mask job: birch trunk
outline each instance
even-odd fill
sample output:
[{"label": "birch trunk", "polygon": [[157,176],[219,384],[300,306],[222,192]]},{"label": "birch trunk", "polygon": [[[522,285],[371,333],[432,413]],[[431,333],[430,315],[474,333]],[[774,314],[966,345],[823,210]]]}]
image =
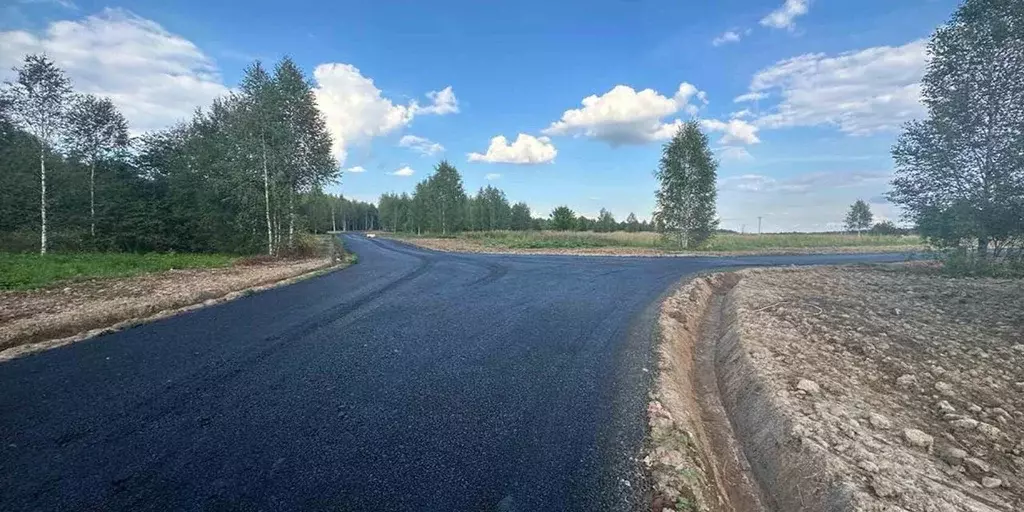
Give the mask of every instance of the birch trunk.
[{"label": "birch trunk", "polygon": [[41,148],[40,154],[41,184],[41,239],[40,254],[45,255],[47,251],[47,220],[46,215],[47,211],[46,194],[46,179],[45,156],[45,148]]},{"label": "birch trunk", "polygon": [[266,225],[267,229],[268,255],[273,255],[273,232],[270,213],[270,205],[269,182],[267,161],[265,137],[261,135],[262,156],[263,164],[263,172],[264,192]]},{"label": "birch trunk", "polygon": [[92,160],[90,167],[90,217],[91,223],[90,228],[91,236],[95,239],[95,156]]}]

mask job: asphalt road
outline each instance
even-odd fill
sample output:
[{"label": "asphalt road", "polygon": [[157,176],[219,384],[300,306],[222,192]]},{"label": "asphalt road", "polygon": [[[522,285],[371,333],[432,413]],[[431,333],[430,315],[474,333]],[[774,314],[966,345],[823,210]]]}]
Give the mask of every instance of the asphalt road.
[{"label": "asphalt road", "polygon": [[389,241],[350,236],[345,241],[361,261],[349,269],[158,322],[0,364],[0,510],[422,510],[459,511],[624,510],[641,507],[646,486],[637,460],[645,431],[645,406],[654,366],[652,337],[657,299],[684,275],[719,266],[901,260],[897,254],[721,258],[650,258],[460,255],[424,251]]}]

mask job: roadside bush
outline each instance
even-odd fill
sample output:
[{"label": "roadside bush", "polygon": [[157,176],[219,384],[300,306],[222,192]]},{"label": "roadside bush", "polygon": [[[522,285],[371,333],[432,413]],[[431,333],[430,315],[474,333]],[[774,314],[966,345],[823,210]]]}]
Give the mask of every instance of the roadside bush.
[{"label": "roadside bush", "polygon": [[326,253],[323,241],[314,235],[307,233],[296,233],[292,244],[282,250],[280,257],[294,259],[302,259],[322,257]]},{"label": "roadside bush", "polygon": [[999,256],[980,257],[977,251],[959,248],[947,251],[941,255],[943,273],[953,277],[986,277],[1009,278],[1024,278],[1024,254],[1020,249],[1006,250]]}]

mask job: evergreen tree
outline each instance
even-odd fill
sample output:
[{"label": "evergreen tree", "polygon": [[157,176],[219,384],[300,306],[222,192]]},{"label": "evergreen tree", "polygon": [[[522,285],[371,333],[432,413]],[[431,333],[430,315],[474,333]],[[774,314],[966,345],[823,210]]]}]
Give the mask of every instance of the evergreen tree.
[{"label": "evergreen tree", "polygon": [[10,105],[8,114],[14,123],[32,135],[39,146],[38,150],[40,171],[40,254],[47,254],[47,190],[46,157],[65,130],[67,121],[67,107],[72,95],[71,83],[62,70],[44,55],[27,55],[22,66],[15,69],[17,77],[14,83],[9,83],[5,95],[4,103]]},{"label": "evergreen tree", "polygon": [[922,235],[938,246],[954,246],[973,242],[983,258],[992,244],[996,249],[1024,235],[1024,119],[1024,8],[1019,0],[965,0],[953,15],[949,23],[937,29],[928,46],[929,59],[922,85],[922,100],[927,110],[927,119],[908,122],[892,151],[896,167],[889,199],[902,207],[905,217],[917,224]]},{"label": "evergreen tree", "polygon": [[442,160],[435,168],[435,172],[427,181],[427,206],[431,219],[431,226],[433,230],[445,235],[459,231],[463,228],[465,209],[466,197],[461,178],[457,170],[446,160]]},{"label": "evergreen tree", "polygon": [[681,248],[698,247],[713,235],[718,225],[715,215],[717,164],[709,147],[708,138],[700,129],[696,120],[685,123],[665,146],[656,175],[660,182],[660,188],[656,195],[657,205],[656,219],[661,222],[663,232],[668,236],[676,237]]}]

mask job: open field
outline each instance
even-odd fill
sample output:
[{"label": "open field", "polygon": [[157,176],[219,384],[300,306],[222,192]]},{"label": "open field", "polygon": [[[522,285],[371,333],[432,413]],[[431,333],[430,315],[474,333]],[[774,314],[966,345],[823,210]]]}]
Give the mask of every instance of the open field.
[{"label": "open field", "polygon": [[216,254],[172,254],[92,253],[50,254],[0,253],[0,290],[24,290],[46,286],[61,281],[71,281],[95,278],[126,277],[174,269],[215,268],[228,266],[235,260],[235,256]]},{"label": "open field", "polygon": [[654,255],[671,253],[740,254],[766,253],[919,251],[923,249],[923,242],[917,236],[885,236],[833,234],[772,234],[756,235],[720,234],[699,249],[685,251],[666,243],[659,234],[650,232],[614,232],[608,233],[561,231],[492,231],[488,232],[465,232],[453,237],[443,238],[402,234],[395,235],[387,234],[421,246],[445,251],[480,252],[552,253]]},{"label": "open field", "polygon": [[737,510],[902,510],[917,512],[942,510],[1007,511],[1024,509],[1024,312],[1024,288],[1019,280],[941,277],[925,268],[911,273],[897,266],[794,269],[753,269],[694,280],[664,303],[661,320],[663,335],[657,397],[649,409],[654,447],[647,458],[662,505],[673,510],[734,510],[721,505],[720,498]]}]

